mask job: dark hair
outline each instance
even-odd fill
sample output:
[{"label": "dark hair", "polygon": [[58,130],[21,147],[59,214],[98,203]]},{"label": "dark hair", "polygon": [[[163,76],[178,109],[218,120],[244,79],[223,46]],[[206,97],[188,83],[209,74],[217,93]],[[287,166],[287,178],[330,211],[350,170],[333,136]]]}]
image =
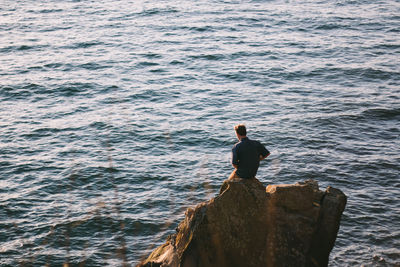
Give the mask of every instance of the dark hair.
[{"label": "dark hair", "polygon": [[234,128],[237,134],[241,136],[246,136],[247,132],[246,133],[246,128],[244,124],[239,124],[234,127]]}]

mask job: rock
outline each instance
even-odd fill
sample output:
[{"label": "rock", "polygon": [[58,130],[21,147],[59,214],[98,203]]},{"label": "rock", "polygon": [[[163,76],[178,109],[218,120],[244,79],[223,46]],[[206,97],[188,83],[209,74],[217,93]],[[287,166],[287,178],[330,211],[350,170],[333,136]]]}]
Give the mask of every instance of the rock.
[{"label": "rock", "polygon": [[239,266],[327,266],[330,252],[333,247],[339,228],[341,215],[346,205],[346,197],[340,190],[329,187],[325,192],[320,191],[317,182],[311,180],[291,185],[270,185],[266,188],[256,179],[235,179],[224,181],[219,194],[214,198],[198,205],[193,209],[189,208],[186,212],[184,220],[178,226],[177,233],[169,237],[166,243],[154,250],[146,260],[138,264],[137,267],[152,266],[210,267]]}]

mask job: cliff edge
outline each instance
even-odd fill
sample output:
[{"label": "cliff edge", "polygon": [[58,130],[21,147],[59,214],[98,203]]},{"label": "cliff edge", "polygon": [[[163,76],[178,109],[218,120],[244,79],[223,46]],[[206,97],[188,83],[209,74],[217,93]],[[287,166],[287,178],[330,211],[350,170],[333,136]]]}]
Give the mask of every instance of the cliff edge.
[{"label": "cliff edge", "polygon": [[178,226],[176,234],[170,236],[165,243],[153,251],[147,259],[137,265],[137,267],[153,266],[183,267],[266,266],[270,267],[285,266],[327,266],[330,253],[333,247],[339,228],[341,216],[346,204],[347,198],[340,190],[328,187],[325,192],[319,190],[318,183],[311,180],[291,185],[270,185],[265,187],[256,179],[234,179],[224,181],[218,195],[209,201],[201,203],[194,208],[187,209],[184,220]]}]

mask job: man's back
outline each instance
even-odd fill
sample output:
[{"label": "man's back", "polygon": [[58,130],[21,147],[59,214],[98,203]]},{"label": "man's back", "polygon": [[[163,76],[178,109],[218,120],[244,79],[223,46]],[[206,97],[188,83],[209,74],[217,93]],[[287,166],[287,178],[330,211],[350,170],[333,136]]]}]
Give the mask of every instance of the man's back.
[{"label": "man's back", "polygon": [[244,137],[232,148],[232,164],[237,165],[236,174],[241,178],[253,178],[256,174],[259,167],[259,163],[261,158],[265,158],[270,153],[260,142]]}]

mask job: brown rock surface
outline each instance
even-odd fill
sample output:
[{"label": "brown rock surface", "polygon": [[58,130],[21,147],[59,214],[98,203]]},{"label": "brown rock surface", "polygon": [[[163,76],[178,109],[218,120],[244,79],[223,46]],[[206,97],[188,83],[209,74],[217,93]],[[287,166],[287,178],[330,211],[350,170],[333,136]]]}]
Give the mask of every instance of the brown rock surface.
[{"label": "brown rock surface", "polygon": [[339,228],[341,215],[346,204],[346,197],[340,190],[329,187],[325,192],[319,190],[317,182],[309,181],[292,185],[270,185],[266,188],[256,179],[234,179],[224,181],[219,194],[214,198],[186,211],[185,218],[177,228],[177,233],[169,237],[166,243],[154,250],[148,258],[137,266],[221,267],[228,266],[327,266],[329,254],[333,247]]}]

